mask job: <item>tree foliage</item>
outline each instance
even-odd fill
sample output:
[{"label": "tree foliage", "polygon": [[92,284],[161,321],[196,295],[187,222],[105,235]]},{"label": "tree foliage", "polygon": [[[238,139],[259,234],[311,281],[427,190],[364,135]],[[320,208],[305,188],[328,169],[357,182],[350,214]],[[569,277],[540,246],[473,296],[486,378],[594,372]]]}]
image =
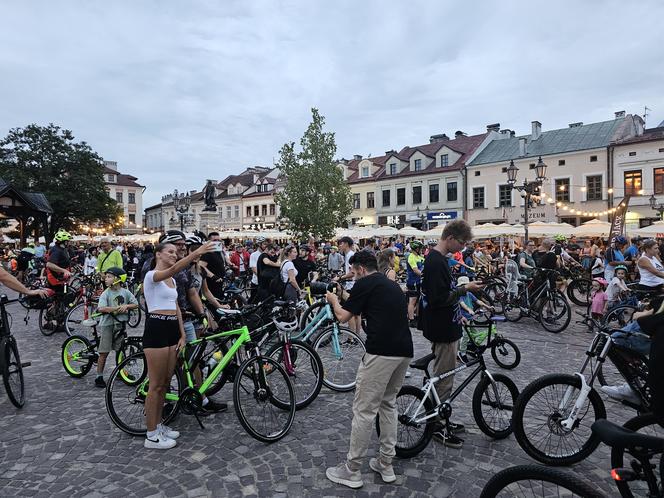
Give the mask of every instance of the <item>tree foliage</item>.
[{"label": "tree foliage", "polygon": [[337,150],[334,133],[323,131],[325,120],[314,107],[312,113],[312,120],[300,141],[302,151],[296,152],[294,142],[287,143],[281,148],[278,167],[286,182],[284,190],[275,194],[276,201],[280,208],[281,216],[286,224],[288,230],[298,236],[309,235],[324,239],[332,237],[335,229],[344,223],[352,211],[352,197],[350,189],[344,180],[343,173],[335,164],[334,157]]},{"label": "tree foliage", "polygon": [[0,177],[16,186],[20,190],[43,192],[54,210],[49,227],[49,238],[59,228],[72,229],[77,222],[111,224],[120,214],[119,205],[106,193],[103,175],[104,168],[102,158],[85,142],[75,142],[72,132],[55,125],[41,126],[32,124],[23,128],[11,129],[6,137],[0,141]]}]

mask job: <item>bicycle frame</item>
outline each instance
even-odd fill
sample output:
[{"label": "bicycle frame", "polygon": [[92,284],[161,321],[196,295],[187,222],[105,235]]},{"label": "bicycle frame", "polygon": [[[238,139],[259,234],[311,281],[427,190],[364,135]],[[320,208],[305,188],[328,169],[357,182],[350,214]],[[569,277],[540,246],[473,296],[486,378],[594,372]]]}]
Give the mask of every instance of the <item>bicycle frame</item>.
[{"label": "bicycle frame", "polygon": [[328,302],[323,307],[307,326],[299,334],[290,337],[293,339],[300,339],[306,341],[327,321],[331,319],[333,327],[332,342],[335,354],[339,360],[343,357],[338,337],[338,325],[331,307]]}]

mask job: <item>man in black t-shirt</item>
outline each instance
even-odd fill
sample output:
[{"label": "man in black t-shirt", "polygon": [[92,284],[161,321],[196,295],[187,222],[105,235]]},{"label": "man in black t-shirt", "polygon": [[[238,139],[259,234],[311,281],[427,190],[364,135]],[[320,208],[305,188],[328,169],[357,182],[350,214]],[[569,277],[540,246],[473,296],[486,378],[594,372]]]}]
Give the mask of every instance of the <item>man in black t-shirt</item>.
[{"label": "man in black t-shirt", "polygon": [[304,281],[308,279],[309,273],[316,271],[316,264],[309,259],[311,248],[307,245],[301,245],[299,249],[299,256],[293,261],[296,271],[297,269],[296,281],[301,288],[303,287]]},{"label": "man in black t-shirt", "polygon": [[369,463],[371,469],[380,474],[384,482],[394,482],[396,478],[392,465],[397,437],[397,420],[396,397],[402,385],[409,362],[413,355],[413,347],[410,330],[408,326],[406,298],[399,285],[377,271],[377,261],[373,252],[362,250],[353,255],[349,260],[355,280],[350,296],[342,307],[336,294],[328,292],[326,297],[339,321],[343,323],[356,316],[366,318],[366,352],[358,368],[351,429],[350,446],[346,461],[335,467],[327,468],[326,475],[331,481],[356,489],[363,485],[360,469],[371,439],[376,414],[380,414],[380,450],[378,458],[372,458]]},{"label": "man in black t-shirt", "polygon": [[[226,262],[222,252],[220,251],[208,252],[210,253],[203,254],[200,261],[202,266],[207,269],[209,273],[206,272],[206,280],[208,288],[215,297],[220,297],[223,293],[223,280],[225,273]],[[209,241],[214,241],[221,245],[221,239],[218,232],[210,232],[208,238]]]},{"label": "man in black t-shirt", "polygon": [[542,255],[538,263],[538,267],[546,269],[554,270],[558,268],[558,256],[552,251],[553,245],[553,241],[550,239],[544,239],[541,244]]},{"label": "man in black t-shirt", "polygon": [[279,272],[280,264],[278,260],[277,246],[274,244],[268,244],[265,251],[259,255],[257,265],[258,286],[257,297],[257,303],[267,298],[270,294],[269,286],[273,279]]}]

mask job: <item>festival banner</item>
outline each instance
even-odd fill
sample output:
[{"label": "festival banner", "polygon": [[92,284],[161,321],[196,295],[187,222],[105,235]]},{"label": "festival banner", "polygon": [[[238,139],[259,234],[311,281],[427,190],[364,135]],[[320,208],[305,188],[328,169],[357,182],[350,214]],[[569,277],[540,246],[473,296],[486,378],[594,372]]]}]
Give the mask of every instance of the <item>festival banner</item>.
[{"label": "festival banner", "polygon": [[614,213],[613,219],[609,236],[609,241],[612,242],[617,236],[625,234],[626,222],[625,224],[627,210],[630,199],[630,195],[625,195],[624,199],[621,202],[616,209]]}]

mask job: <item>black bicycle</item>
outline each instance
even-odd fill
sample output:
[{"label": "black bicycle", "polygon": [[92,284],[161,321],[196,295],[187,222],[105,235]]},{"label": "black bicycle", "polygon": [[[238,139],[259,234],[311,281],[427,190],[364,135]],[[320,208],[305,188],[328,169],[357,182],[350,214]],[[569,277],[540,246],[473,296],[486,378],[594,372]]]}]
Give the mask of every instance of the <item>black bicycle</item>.
[{"label": "black bicycle", "polygon": [[31,362],[21,362],[17,343],[14,337],[11,333],[11,323],[10,318],[6,310],[7,305],[19,301],[19,299],[10,300],[4,293],[0,298],[0,370],[7,395],[12,404],[18,408],[23,407],[25,402],[25,392],[23,370],[24,367],[30,366]]}]

